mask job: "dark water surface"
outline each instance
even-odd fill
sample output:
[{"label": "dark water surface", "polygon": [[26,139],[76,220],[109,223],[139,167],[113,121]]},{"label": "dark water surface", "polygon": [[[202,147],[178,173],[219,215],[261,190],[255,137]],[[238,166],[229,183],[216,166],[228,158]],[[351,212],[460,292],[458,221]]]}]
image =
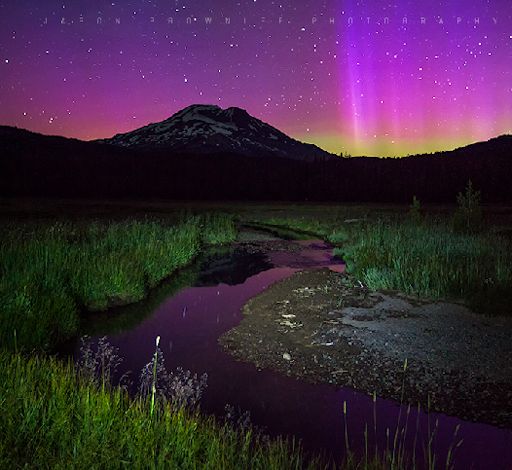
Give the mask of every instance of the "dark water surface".
[{"label": "dark water surface", "polygon": [[[350,443],[353,449],[364,449],[364,428],[368,422],[370,447],[373,447],[373,401],[371,397],[348,388],[339,388],[328,385],[314,385],[267,370],[259,370],[253,365],[236,361],[217,344],[218,337],[241,321],[241,308],[248,300],[276,282],[289,276],[298,270],[328,267],[337,271],[343,271],[341,263],[332,257],[331,249],[321,241],[291,242],[299,246],[299,251],[271,253],[268,257],[260,253],[251,253],[239,247],[210,252],[168,284],[155,291],[146,302],[120,309],[111,313],[94,315],[83,330],[95,338],[106,335],[123,359],[119,372],[132,371],[131,378],[136,381],[143,366],[151,360],[157,335],[161,337],[161,345],[168,368],[183,367],[199,374],[208,373],[208,386],[201,400],[201,410],[223,417],[226,403],[249,411],[253,423],[272,435],[289,435],[302,439],[304,447],[308,450],[324,452],[338,460],[344,453],[344,430],[343,401],[347,402]],[[432,429],[438,419],[435,447],[439,468],[445,468],[446,453],[452,443],[456,425],[461,425],[457,440],[464,439],[455,457],[456,469],[512,469],[512,432],[487,425],[467,422],[440,414],[419,412],[419,442],[426,442],[428,420]],[[381,446],[386,445],[386,427],[393,437],[400,406],[391,400],[377,399],[377,438]],[[418,414],[412,410],[409,417],[408,448],[412,450]],[[422,446],[418,446],[418,451],[422,456]]]}]

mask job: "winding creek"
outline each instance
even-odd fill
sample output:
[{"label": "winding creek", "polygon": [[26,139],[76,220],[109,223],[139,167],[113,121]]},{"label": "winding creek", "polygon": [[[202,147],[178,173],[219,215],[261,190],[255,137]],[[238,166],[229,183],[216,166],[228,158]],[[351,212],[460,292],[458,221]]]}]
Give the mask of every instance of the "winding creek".
[{"label": "winding creek", "polygon": [[[146,301],[142,303],[91,316],[81,330],[94,338],[107,336],[108,341],[118,348],[123,361],[119,369],[120,374],[130,371],[132,380],[136,381],[140,371],[154,353],[155,336],[161,336],[161,345],[168,369],[180,366],[193,372],[208,374],[208,386],[201,400],[201,410],[223,417],[226,403],[249,413],[253,423],[271,435],[289,435],[301,439],[305,449],[326,454],[337,459],[342,456],[344,448],[344,430],[343,403],[347,401],[350,442],[353,449],[363,450],[365,422],[373,430],[373,398],[350,389],[310,383],[267,370],[259,370],[251,364],[236,361],[218,343],[218,337],[241,322],[241,308],[248,300],[276,282],[288,277],[298,270],[326,268],[341,272],[344,265],[333,257],[331,248],[320,241],[282,241],[261,233],[247,231],[243,235],[244,241],[257,240],[293,245],[294,249],[267,253],[250,249],[250,244],[238,244],[228,248],[210,250],[172,280],[156,289]],[[464,441],[457,451],[455,469],[512,469],[512,432],[483,424],[465,422],[453,417],[432,413],[429,418],[422,412],[410,411],[409,448],[411,452],[417,417],[419,422],[419,442],[426,438],[429,419],[431,427],[438,420],[435,451],[442,468],[457,425],[461,425],[459,436]],[[377,438],[383,447],[386,442],[386,428],[394,432],[400,407],[397,402],[377,398]],[[70,346],[76,358],[79,354],[79,343]],[[373,433],[368,440],[373,446]]]}]

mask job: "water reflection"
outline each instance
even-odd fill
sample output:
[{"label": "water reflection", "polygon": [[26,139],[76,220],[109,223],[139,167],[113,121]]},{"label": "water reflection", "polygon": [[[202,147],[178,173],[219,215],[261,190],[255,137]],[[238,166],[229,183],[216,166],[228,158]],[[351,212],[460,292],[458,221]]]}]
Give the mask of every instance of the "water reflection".
[{"label": "water reflection", "polygon": [[[107,335],[110,342],[119,348],[119,354],[124,358],[120,373],[131,371],[134,379],[153,354],[155,336],[161,336],[161,344],[169,368],[181,366],[199,374],[208,372],[208,387],[201,401],[202,410],[223,416],[226,403],[250,412],[254,423],[266,429],[272,435],[285,434],[301,437],[307,450],[324,451],[329,455],[338,458],[342,455],[344,438],[342,406],[345,400],[348,404],[348,423],[352,448],[363,450],[365,423],[372,429],[374,404],[372,398],[352,390],[325,385],[314,385],[266,370],[259,370],[253,365],[236,361],[222,350],[217,341],[218,337],[241,321],[241,308],[248,300],[274,283],[291,275],[298,270],[326,267],[342,272],[344,266],[333,257],[330,248],[323,241],[293,242],[294,250],[279,250],[268,253],[251,252],[239,247],[209,253],[169,283],[158,288],[145,303],[123,308],[109,314],[95,315],[84,327],[84,332],[97,336]],[[457,469],[509,469],[512,461],[512,436],[510,432],[482,424],[465,423],[455,418],[435,414],[430,417],[432,423],[439,418],[435,450],[439,461],[443,463],[457,423],[462,425],[460,435],[465,441],[457,456]],[[399,408],[395,402],[379,399],[376,403],[378,426],[376,439],[381,447],[386,444],[386,428],[394,432]],[[419,442],[425,442],[429,418],[421,411],[418,417],[412,409],[407,444],[411,451],[417,417],[419,422]],[[369,432],[369,445],[373,446],[375,437]]]}]

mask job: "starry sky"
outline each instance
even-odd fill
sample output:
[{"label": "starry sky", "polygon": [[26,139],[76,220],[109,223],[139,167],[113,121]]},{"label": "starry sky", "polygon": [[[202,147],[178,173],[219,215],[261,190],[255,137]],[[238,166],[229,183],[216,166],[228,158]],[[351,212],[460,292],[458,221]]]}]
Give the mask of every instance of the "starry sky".
[{"label": "starry sky", "polygon": [[385,0],[135,0],[97,1],[0,0],[0,123],[40,132],[84,139],[107,137],[165,119],[190,103],[216,104],[223,107],[237,106],[294,137],[338,154],[396,156],[448,149],[512,132],[512,5],[509,0]]}]

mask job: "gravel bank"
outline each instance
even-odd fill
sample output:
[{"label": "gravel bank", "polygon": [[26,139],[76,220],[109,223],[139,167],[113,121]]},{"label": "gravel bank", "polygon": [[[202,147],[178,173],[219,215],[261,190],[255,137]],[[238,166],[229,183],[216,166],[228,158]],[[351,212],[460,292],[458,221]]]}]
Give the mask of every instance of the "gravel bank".
[{"label": "gravel bank", "polygon": [[[244,318],[240,325],[221,336],[220,343],[238,359],[251,362],[262,368],[269,368],[313,382],[324,382],[350,387],[387,398],[400,399],[403,388],[406,401],[426,406],[430,395],[430,409],[463,418],[512,428],[512,320],[505,318],[489,318],[474,314],[462,305],[440,302],[434,303],[393,292],[371,292],[350,276],[323,269],[314,271],[302,271],[273,286],[247,303],[243,310]],[[407,358],[407,369],[404,375],[404,362]]]}]

